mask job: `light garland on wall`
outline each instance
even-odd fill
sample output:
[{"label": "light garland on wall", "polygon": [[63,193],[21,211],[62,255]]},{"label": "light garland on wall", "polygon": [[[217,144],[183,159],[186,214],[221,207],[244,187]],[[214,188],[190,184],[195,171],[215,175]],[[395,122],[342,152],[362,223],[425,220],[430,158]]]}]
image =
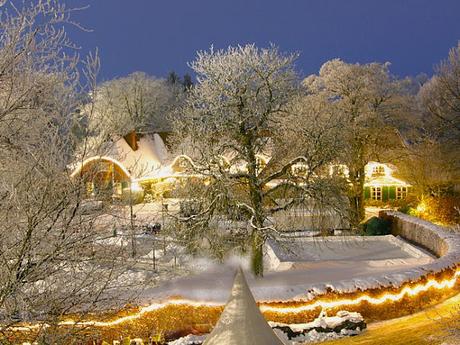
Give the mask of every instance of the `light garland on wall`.
[{"label": "light garland on wall", "polygon": [[[367,294],[363,294],[353,298],[347,298],[332,300],[326,300],[320,299],[310,304],[297,306],[289,306],[279,305],[275,306],[262,303],[259,307],[262,312],[269,312],[281,314],[300,313],[317,309],[332,309],[347,306],[355,306],[361,303],[366,302],[372,305],[381,305],[388,302],[396,302],[400,301],[407,296],[414,297],[424,292],[431,290],[442,290],[453,289],[460,277],[460,268],[458,268],[450,279],[445,279],[441,281],[434,279],[430,279],[423,283],[420,283],[413,286],[407,286],[403,288],[398,292],[386,292],[378,297],[373,297]],[[153,303],[147,306],[142,307],[136,312],[130,315],[123,316],[110,321],[89,320],[85,321],[65,320],[58,323],[59,326],[100,327],[111,327],[140,319],[144,315],[167,307],[182,306],[199,308],[200,307],[223,307],[222,303],[201,301],[194,301],[186,299],[174,299],[159,303]],[[17,326],[11,329],[17,331],[29,331],[49,327],[45,324],[41,323],[22,326]]]}]

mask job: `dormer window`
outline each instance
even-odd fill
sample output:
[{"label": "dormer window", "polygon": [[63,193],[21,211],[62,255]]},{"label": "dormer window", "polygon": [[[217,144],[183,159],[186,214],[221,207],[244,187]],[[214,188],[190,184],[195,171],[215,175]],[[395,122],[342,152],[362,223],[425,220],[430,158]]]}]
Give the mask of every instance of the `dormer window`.
[{"label": "dormer window", "polygon": [[373,176],[381,176],[385,175],[385,169],[383,165],[378,165],[374,167],[373,166],[372,175]]},{"label": "dormer window", "polygon": [[295,176],[306,176],[308,172],[308,167],[306,164],[298,163],[299,164],[294,164],[291,168],[292,174]]},{"label": "dormer window", "polygon": [[266,166],[267,164],[267,162],[264,158],[260,156],[256,156],[256,171],[258,175]]}]

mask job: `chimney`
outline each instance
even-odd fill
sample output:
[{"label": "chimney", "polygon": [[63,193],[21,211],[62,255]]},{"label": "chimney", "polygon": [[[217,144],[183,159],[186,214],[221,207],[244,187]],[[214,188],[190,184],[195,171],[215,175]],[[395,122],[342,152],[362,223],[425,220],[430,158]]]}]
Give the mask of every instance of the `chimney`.
[{"label": "chimney", "polygon": [[136,151],[138,149],[137,138],[136,130],[134,130],[132,131],[126,135],[124,137],[125,140],[132,149],[134,151]]}]

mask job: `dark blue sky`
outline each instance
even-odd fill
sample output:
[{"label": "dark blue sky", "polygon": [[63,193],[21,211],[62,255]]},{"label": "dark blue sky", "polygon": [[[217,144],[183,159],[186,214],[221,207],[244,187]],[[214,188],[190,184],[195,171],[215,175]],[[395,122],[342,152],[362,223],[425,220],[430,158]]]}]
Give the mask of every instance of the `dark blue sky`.
[{"label": "dark blue sky", "polygon": [[135,71],[143,71],[156,76],[164,76],[173,69],[180,74],[190,72],[186,62],[193,60],[197,50],[208,49],[212,43],[217,48],[253,42],[260,46],[267,46],[271,41],[285,51],[299,51],[298,69],[305,75],[317,72],[322,63],[330,59],[339,57],[348,62],[390,61],[392,72],[401,76],[423,73],[432,74],[433,66],[447,56],[448,50],[460,40],[460,0],[91,0],[67,0],[69,6],[89,4],[90,8],[78,14],[77,19],[85,26],[94,30],[89,33],[74,33],[73,38],[86,49],[99,48],[102,60],[101,80],[123,76]]}]

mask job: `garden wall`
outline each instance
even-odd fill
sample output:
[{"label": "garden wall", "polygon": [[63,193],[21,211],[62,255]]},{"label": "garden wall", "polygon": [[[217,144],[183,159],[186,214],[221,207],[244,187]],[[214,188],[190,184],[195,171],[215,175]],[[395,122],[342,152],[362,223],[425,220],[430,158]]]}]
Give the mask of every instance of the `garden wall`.
[{"label": "garden wall", "polygon": [[448,269],[452,269],[460,264],[460,235],[446,230],[444,228],[418,218],[394,211],[381,211],[379,216],[391,221],[392,235],[398,235],[415,244],[426,248],[438,257],[433,263],[421,266],[421,273],[431,272],[434,273]]},{"label": "garden wall", "polygon": [[[285,293],[283,300],[314,299],[323,294],[332,292],[340,294],[345,293],[353,293],[357,291],[376,291],[390,288],[397,289],[409,284],[415,284],[431,278],[438,280],[448,279],[456,276],[458,282],[455,290],[460,290],[460,265],[460,236],[432,223],[395,211],[380,211],[379,216],[390,221],[393,235],[401,237],[407,241],[424,248],[438,258],[429,261],[421,259],[414,258],[415,264],[409,267],[383,274],[376,273],[369,276],[351,277],[347,279],[302,285],[297,289],[292,287],[289,293]],[[266,255],[271,259],[267,263],[267,269],[281,269],[290,263],[279,259],[273,247],[267,245]],[[299,290],[310,292],[308,293],[299,293]],[[254,294],[258,295],[257,287]],[[268,300],[262,297],[257,296],[263,300]]]},{"label": "garden wall", "polygon": [[[381,275],[377,274],[372,277],[363,277],[320,284],[316,284],[309,290],[310,294],[306,299],[288,301],[275,303],[265,302],[261,307],[266,318],[273,321],[289,323],[297,323],[314,319],[323,308],[327,308],[328,312],[332,314],[339,310],[358,311],[368,320],[381,320],[394,318],[414,313],[439,302],[460,292],[460,235],[449,232],[443,228],[426,221],[394,211],[380,211],[379,216],[391,221],[393,235],[402,237],[406,240],[427,249],[437,256],[435,260],[427,263],[419,259],[418,264],[413,267]],[[279,313],[279,307],[289,309],[289,313]]]}]

